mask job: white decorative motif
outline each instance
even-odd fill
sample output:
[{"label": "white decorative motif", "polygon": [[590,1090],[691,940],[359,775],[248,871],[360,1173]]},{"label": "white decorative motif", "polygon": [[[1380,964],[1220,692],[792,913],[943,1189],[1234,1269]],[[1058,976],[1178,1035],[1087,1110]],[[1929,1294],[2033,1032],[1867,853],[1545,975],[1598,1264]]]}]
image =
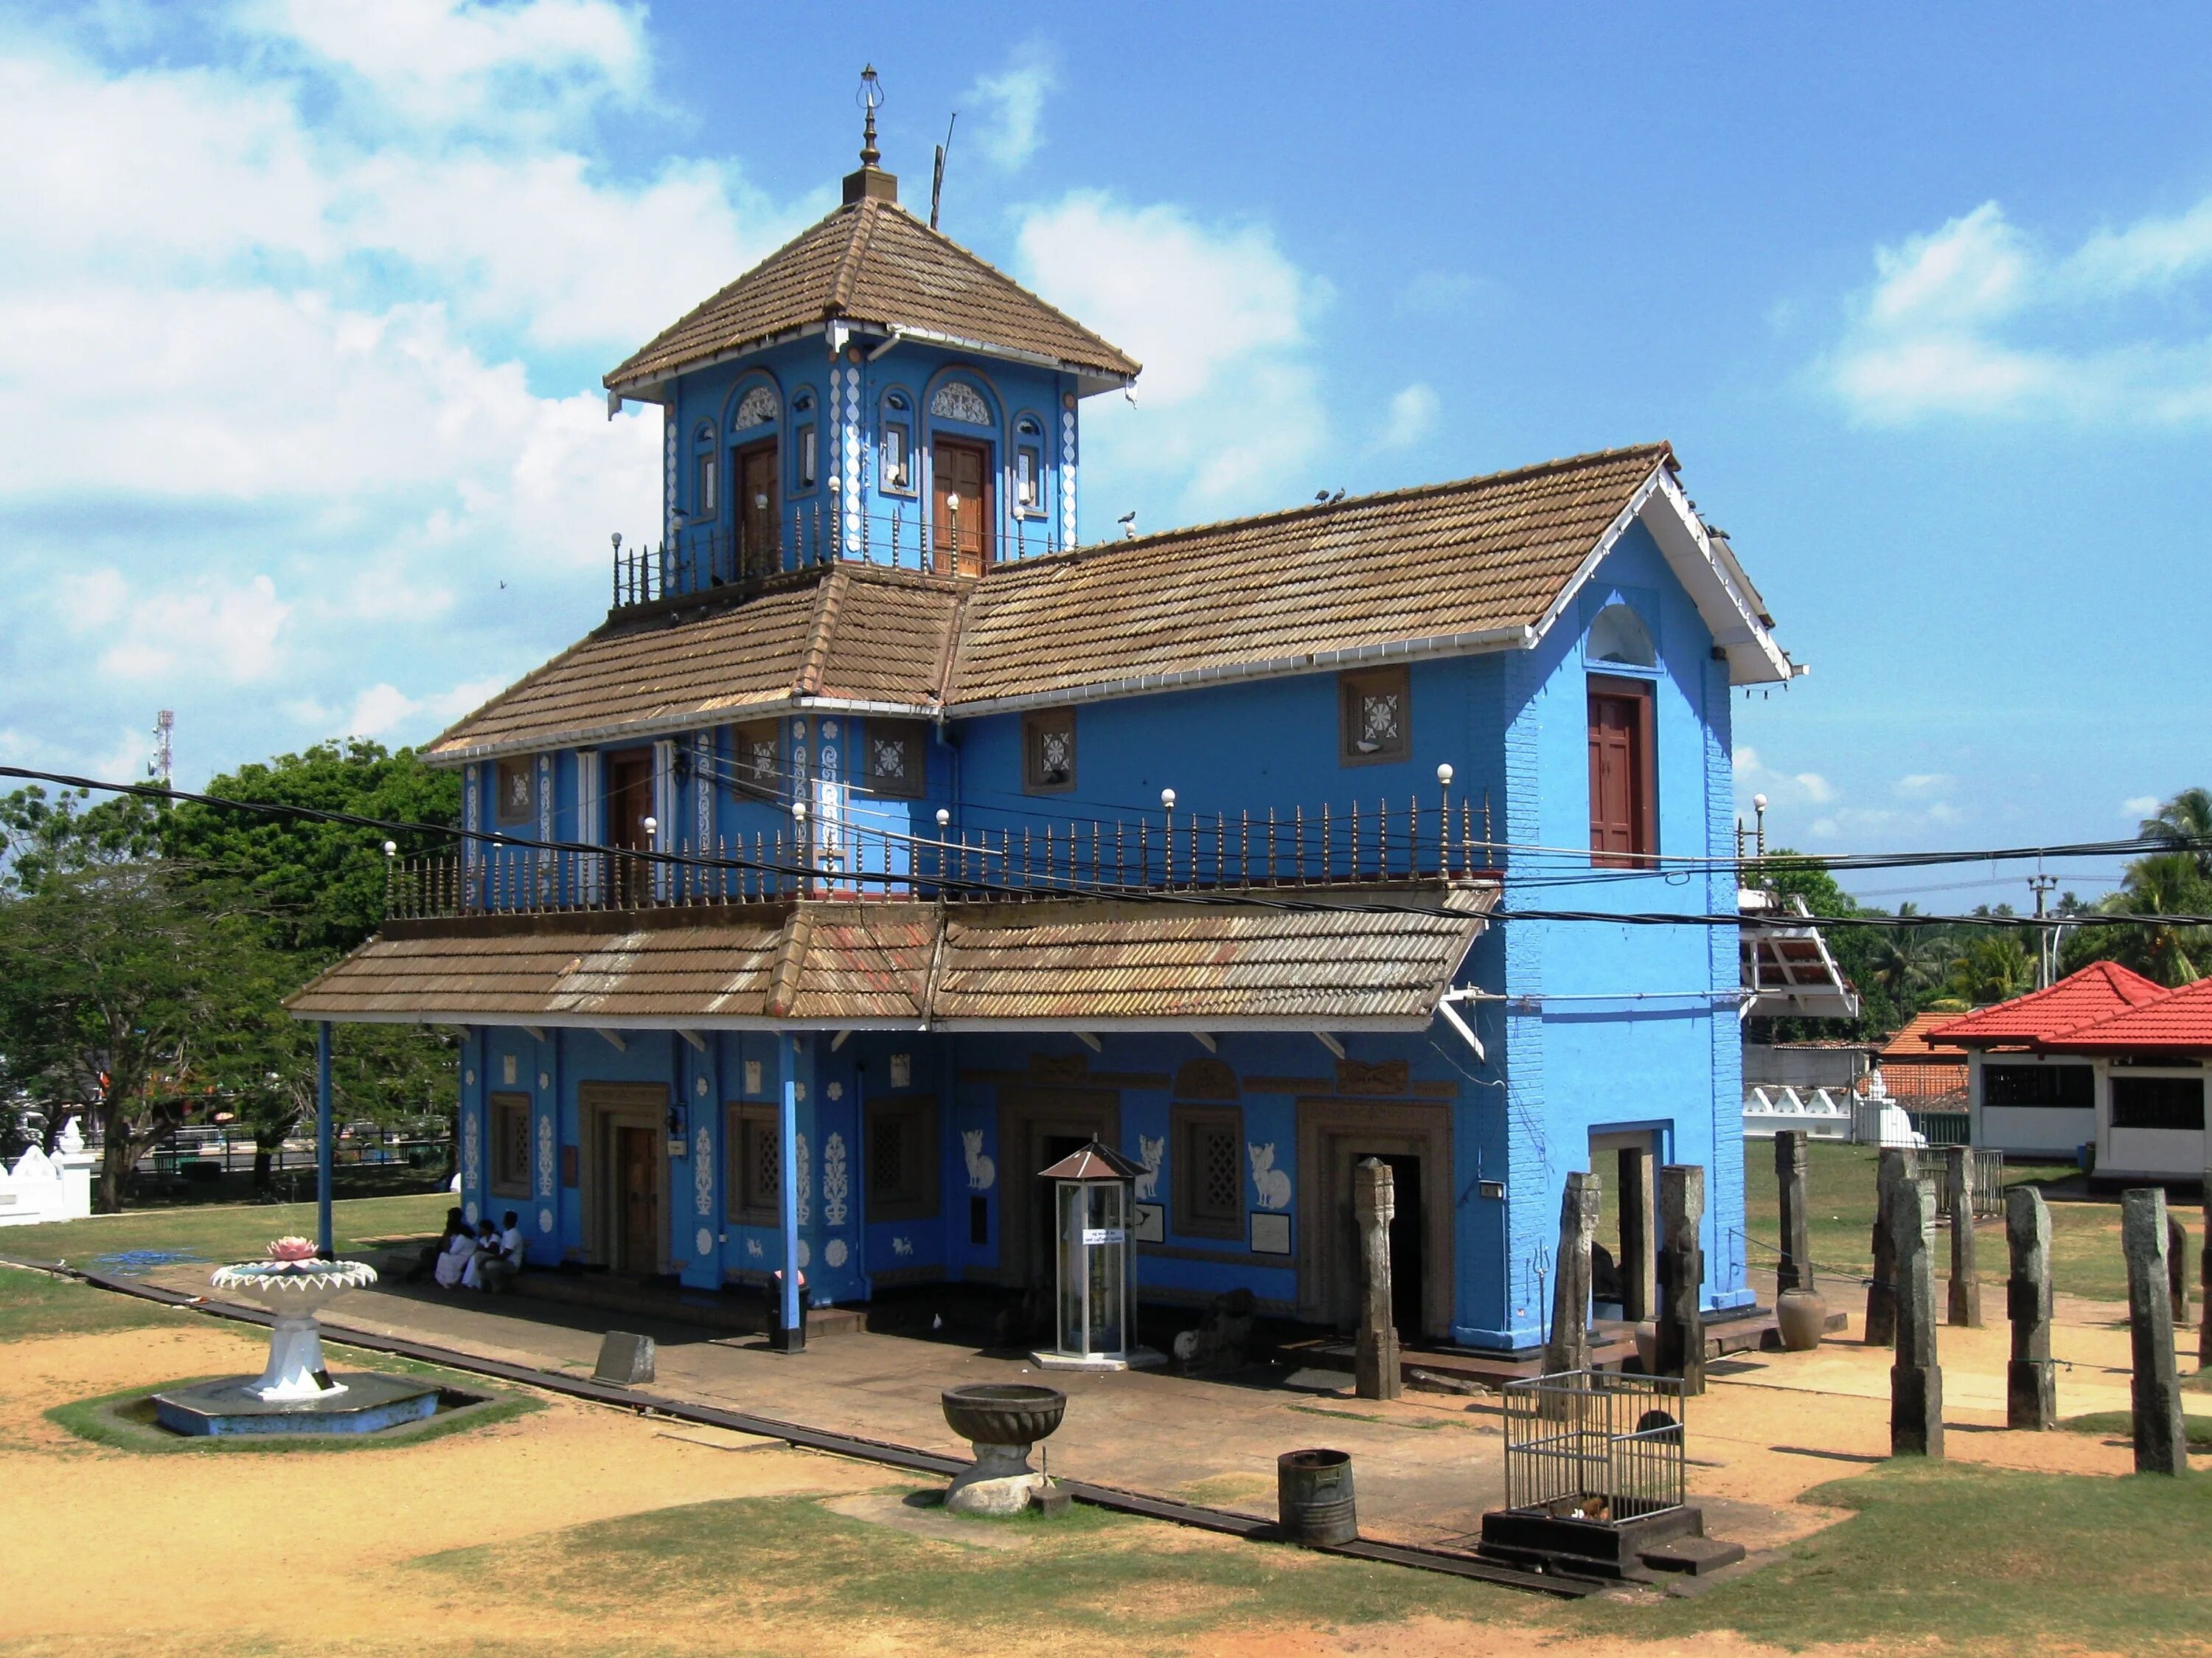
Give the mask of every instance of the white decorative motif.
[{"label": "white decorative motif", "polygon": [[1134,1200],[1139,1202],[1156,1202],[1157,1187],[1166,1145],[1166,1137],[1150,1138],[1139,1135],[1140,1159],[1146,1171],[1134,1180]]},{"label": "white decorative motif", "polygon": [[[848,369],[844,375],[842,427],[842,451],[846,534],[848,541],[866,544],[866,527],[861,515],[862,507],[860,461],[861,449],[860,412],[860,370],[856,368]],[[833,399],[837,392],[833,381]]]},{"label": "white decorative motif", "polygon": [[465,1204],[465,1218],[472,1228],[479,1222],[481,1216],[480,1205],[472,1198]]},{"label": "white decorative motif", "polygon": [[778,418],[780,409],[777,395],[772,387],[762,384],[750,390],[739,403],[731,424],[732,430],[742,430],[770,423]]},{"label": "white decorative motif", "polygon": [[518,1082],[518,1057],[510,1053],[501,1056],[502,1082],[505,1086],[514,1086]]},{"label": "white decorative motif", "polygon": [[702,1227],[695,1234],[695,1258],[705,1259],[712,1253],[714,1242],[713,1233],[708,1228]]},{"label": "white decorative motif", "polygon": [[1275,1147],[1273,1142],[1263,1145],[1248,1143],[1248,1154],[1260,1207],[1271,1210],[1286,1210],[1291,1198],[1291,1183],[1287,1171],[1274,1167]]},{"label": "white decorative motif", "polygon": [[848,1253],[847,1243],[842,1238],[832,1238],[825,1246],[823,1255],[826,1265],[833,1269],[842,1268],[845,1265]]},{"label": "white decorative motif", "polygon": [[697,1097],[703,1099],[708,1096],[709,1090],[708,1080],[703,1075],[697,1077],[695,1082],[695,1093]]},{"label": "white decorative motif", "polygon": [[891,1241],[891,1246],[894,1255],[899,1257],[908,1257],[914,1253],[914,1246],[908,1238],[902,1235],[894,1237]]},{"label": "white decorative motif", "polygon": [[904,1088],[912,1085],[912,1056],[908,1053],[894,1053],[890,1058],[889,1065],[890,1084],[893,1088]]},{"label": "white decorative motif", "polygon": [[961,1131],[970,1190],[975,1192],[988,1191],[995,1182],[995,1161],[982,1151],[984,1131],[980,1129]]},{"label": "white decorative motif", "polygon": [[757,1259],[762,1258],[763,1253],[762,1243],[758,1238],[749,1236],[745,1240],[747,1254],[749,1259]]},{"label": "white decorative motif", "polygon": [[550,1234],[554,1228],[554,1216],[552,1211],[549,1209],[541,1208],[538,1213],[538,1227],[542,1234]]},{"label": "white decorative motif", "polygon": [[664,538],[673,540],[677,491],[677,411],[675,403],[672,398],[665,408],[664,450]]},{"label": "white decorative motif", "polygon": [[464,1190],[475,1191],[479,1184],[481,1156],[481,1125],[477,1113],[471,1110],[465,1110],[462,1116],[463,1144],[462,1150],[462,1175]]},{"label": "white decorative motif", "polygon": [[797,1223],[803,1228],[810,1223],[811,1213],[811,1189],[810,1150],[808,1138],[803,1134],[795,1136],[795,1152],[794,1165],[797,1190]]},{"label": "white decorative motif", "polygon": [[472,1068],[465,1070],[464,1077],[465,1084],[472,1088],[476,1082],[476,1074]]},{"label": "white decorative motif", "polygon": [[1062,413],[1062,441],[1059,485],[1061,519],[1061,546],[1071,547],[1076,544],[1077,532],[1076,462],[1076,416],[1071,408]]},{"label": "white decorative motif", "polygon": [[811,1251],[808,1240],[802,1239],[798,1241],[797,1251],[797,1258],[799,1265],[802,1271],[811,1265]]},{"label": "white decorative motif", "polygon": [[992,417],[988,403],[975,387],[963,381],[948,381],[935,392],[930,403],[930,412],[933,417],[979,425],[992,424]]},{"label": "white decorative motif", "polygon": [[842,1082],[833,1081],[826,1086],[825,1092],[826,1098],[833,1103],[842,1100],[843,1093]]},{"label": "white decorative motif", "polygon": [[846,1143],[841,1132],[832,1131],[825,1139],[823,1167],[823,1205],[824,1223],[832,1228],[842,1227],[847,1218],[849,1186]]},{"label": "white decorative motif", "polygon": [[763,1063],[757,1059],[747,1059],[743,1064],[744,1092],[749,1095],[756,1095],[763,1092]]},{"label": "white decorative motif", "polygon": [[67,1155],[81,1155],[85,1149],[85,1142],[82,1133],[79,1119],[73,1115],[68,1119],[58,1140],[56,1149],[58,1153]]},{"label": "white decorative motif", "polygon": [[[714,845],[713,813],[715,789],[706,782],[714,773],[714,747],[713,733],[702,730],[694,736],[693,793],[695,811],[695,846],[704,855]],[[545,838],[551,838],[550,826]]]},{"label": "white decorative motif", "polygon": [[538,1075],[537,1084],[539,1090],[543,1091],[550,1088],[550,1073],[541,1070]]},{"label": "white decorative motif", "polygon": [[541,1197],[550,1196],[553,1192],[556,1158],[556,1132],[550,1112],[539,1115],[537,1136],[537,1158],[538,1190]]},{"label": "white decorative motif", "polygon": [[712,1141],[709,1129],[702,1123],[696,1128],[694,1143],[694,1161],[695,1210],[699,1216],[705,1217],[712,1212],[714,1172]]},{"label": "white decorative motif", "polygon": [[826,740],[836,740],[839,734],[838,723],[834,720],[823,720],[822,726],[822,736]]}]

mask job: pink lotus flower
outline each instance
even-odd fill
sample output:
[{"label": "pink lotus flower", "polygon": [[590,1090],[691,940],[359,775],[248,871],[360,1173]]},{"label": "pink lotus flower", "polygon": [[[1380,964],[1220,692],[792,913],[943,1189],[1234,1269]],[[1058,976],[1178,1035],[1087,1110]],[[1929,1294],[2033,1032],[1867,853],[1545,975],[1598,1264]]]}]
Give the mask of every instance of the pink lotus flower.
[{"label": "pink lotus flower", "polygon": [[281,1262],[302,1262],[313,1259],[317,1253],[316,1246],[309,1240],[298,1236],[287,1236],[271,1241],[268,1247],[270,1259]]}]

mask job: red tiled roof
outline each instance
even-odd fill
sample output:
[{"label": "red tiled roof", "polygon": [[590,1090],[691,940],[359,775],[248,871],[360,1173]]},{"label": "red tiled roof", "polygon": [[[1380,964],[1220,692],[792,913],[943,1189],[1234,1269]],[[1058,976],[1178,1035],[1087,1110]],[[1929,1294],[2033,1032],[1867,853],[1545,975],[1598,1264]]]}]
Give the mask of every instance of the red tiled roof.
[{"label": "red tiled roof", "polygon": [[1893,1098],[1918,1100],[1966,1093],[1969,1084],[1968,1067],[1963,1063],[1910,1062],[1884,1068],[1881,1073],[1888,1093]]},{"label": "red tiled roof", "polygon": [[2179,989],[2159,991],[2155,997],[2098,1021],[2040,1041],[2036,1045],[2051,1051],[2093,1053],[2115,1053],[2156,1051],[2179,1053],[2212,1053],[2212,978],[2204,978]]},{"label": "red tiled roof", "polygon": [[2115,963],[2096,962],[2045,989],[1938,1022],[1935,1032],[1946,1045],[1981,1047],[1996,1043],[2046,1042],[2168,995],[2167,989]]},{"label": "red tiled roof", "polygon": [[1877,1060],[1884,1064],[1903,1063],[1955,1062],[1963,1064],[1966,1051],[1958,1044],[1929,1040],[1931,1032],[1960,1017],[1948,1011],[1930,1011],[1917,1015],[1877,1051]]}]

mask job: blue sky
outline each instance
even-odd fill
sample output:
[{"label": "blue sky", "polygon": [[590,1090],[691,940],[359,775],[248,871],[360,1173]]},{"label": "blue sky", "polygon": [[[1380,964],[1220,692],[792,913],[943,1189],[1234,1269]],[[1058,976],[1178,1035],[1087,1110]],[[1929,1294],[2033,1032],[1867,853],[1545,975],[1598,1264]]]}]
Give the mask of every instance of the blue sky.
[{"label": "blue sky", "polygon": [[[605,420],[598,376],[632,347],[829,207],[856,144],[855,71],[870,58],[884,74],[885,161],[923,200],[932,146],[957,108],[945,228],[1146,361],[1138,402],[1089,405],[1085,534],[1133,508],[1148,528],[1667,436],[1707,515],[1729,530],[1809,679],[1738,706],[1740,792],[1768,794],[1778,837],[1820,850],[1983,846],[2124,834],[2149,801],[2209,780],[2204,659],[2212,600],[2197,541],[2212,400],[2212,9],[2124,8],[1714,7],[994,7],[806,9],[790,6],[275,0],[183,6],[0,5],[0,759],[118,776],[143,771],[154,710],[175,707],[183,781],[345,731],[416,742],[591,626],[604,608],[607,533],[651,529],[657,430],[644,415]],[[1862,893],[1934,907],[2025,892],[1975,869],[1863,878]]]}]

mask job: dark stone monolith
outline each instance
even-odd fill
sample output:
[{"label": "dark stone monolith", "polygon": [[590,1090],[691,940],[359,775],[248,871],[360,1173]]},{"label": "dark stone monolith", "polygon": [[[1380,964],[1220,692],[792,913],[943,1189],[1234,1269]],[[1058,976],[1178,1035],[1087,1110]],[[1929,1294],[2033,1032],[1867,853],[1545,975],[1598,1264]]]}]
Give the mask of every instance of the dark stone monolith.
[{"label": "dark stone monolith", "polygon": [[1589,1368],[1589,1320],[1591,1293],[1591,1249],[1601,1207],[1601,1185],[1595,1173],[1574,1172],[1568,1173],[1562,1199],[1550,1333],[1544,1361],[1547,1374]]},{"label": "dark stone monolith", "polygon": [[1393,1320],[1393,1290],[1388,1230],[1395,1211],[1394,1175],[1389,1165],[1372,1157],[1362,1160],[1354,1169],[1353,1210],[1362,1249],[1362,1311],[1355,1352],[1356,1396],[1371,1399],[1399,1398],[1401,1381],[1398,1338]]},{"label": "dark stone monolith", "polygon": [[2168,1243],[2166,1204],[2162,1188],[2130,1189],[2124,1193],[2122,1242],[2128,1271],[2132,1372],[2133,1442],[2136,1472],[2176,1475],[2186,1470],[2184,1414],[2179,1399],[2167,1265]]},{"label": "dark stone monolith", "polygon": [[1809,1251],[1809,1216],[1808,1209],[1808,1134],[1803,1131],[1778,1131],[1774,1137],[1774,1158],[1778,1181],[1782,1253],[1777,1271],[1777,1293],[1814,1287]]},{"label": "dark stone monolith", "polygon": [[2169,1206],[2166,1220],[2167,1237],[2167,1267],[2172,1320],[2177,1334],[2190,1328],[2189,1241],[2185,1224]]},{"label": "dark stone monolith", "polygon": [[1950,1229],[1950,1273],[1948,1295],[1948,1322],[1954,1326],[1978,1328],[1984,1324],[1973,1204],[1975,1159],[1972,1148],[1954,1145],[1946,1149],[1946,1190]]},{"label": "dark stone monolith", "polygon": [[2056,1425],[2055,1374],[2050,1350],[2052,1299],[2051,1272],[2051,1221],[2042,1193],[2032,1187],[2015,1185],[2007,1194],[2006,1224],[2010,1265],[2007,1301],[2011,1328],[2011,1355],[2007,1371],[2008,1427],[2027,1430],[2049,1430]]},{"label": "dark stone monolith", "polygon": [[1651,1318],[1655,1271],[1653,1228],[1655,1203],[1654,1155],[1647,1148],[1626,1148],[1618,1154],[1622,1318],[1638,1323]]},{"label": "dark stone monolith", "polygon": [[2205,1228],[2200,1259],[2200,1320],[2198,1356],[2200,1372],[2212,1368],[2212,1168],[2207,1168],[2203,1182]]},{"label": "dark stone monolith", "polygon": [[1656,1366],[1660,1374],[1681,1378],[1685,1395],[1700,1394],[1704,1392],[1705,1341],[1701,1307],[1703,1270],[1701,1229],[1705,1200],[1704,1168],[1695,1165],[1668,1165],[1660,1170],[1659,1306],[1656,1324]]},{"label": "dark stone monolith", "polygon": [[1894,1182],[1890,1188],[1891,1251],[1894,1265],[1895,1353],[1892,1368],[1891,1455],[1922,1455],[1939,1459],[1944,1456],[1942,1376],[1937,1354],[1933,1240],[1936,1195],[1932,1180],[1908,1178]]},{"label": "dark stone monolith", "polygon": [[1887,1147],[1881,1151],[1877,1177],[1877,1208],[1872,1238],[1873,1267],[1868,1289],[1863,1339],[1868,1345],[1889,1345],[1893,1344],[1896,1321],[1895,1300],[1896,1265],[1892,1245],[1891,1216],[1893,1186],[1917,1173],[1917,1155],[1910,1149]]}]

